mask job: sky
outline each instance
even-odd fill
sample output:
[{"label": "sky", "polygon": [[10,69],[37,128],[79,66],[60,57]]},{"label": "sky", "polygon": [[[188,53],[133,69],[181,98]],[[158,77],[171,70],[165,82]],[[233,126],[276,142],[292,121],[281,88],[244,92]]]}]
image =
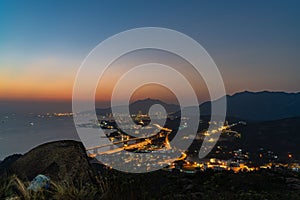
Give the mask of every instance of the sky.
[{"label": "sky", "polygon": [[[72,96],[72,90],[77,71],[83,60],[96,45],[110,36],[129,29],[141,27],[162,27],[179,31],[193,38],[203,46],[213,59],[218,67],[224,80],[226,92],[230,94],[246,90],[255,91],[269,90],[274,91],[299,92],[300,75],[300,2],[296,0],[278,1],[177,1],[168,0],[162,1],[73,1],[69,0],[55,1],[0,1],[0,100],[4,102],[27,101],[47,102],[70,101]],[[199,102],[207,99],[207,93],[203,91],[203,95],[198,95]],[[104,101],[103,106],[107,105],[108,97],[100,95],[99,100]]]}]

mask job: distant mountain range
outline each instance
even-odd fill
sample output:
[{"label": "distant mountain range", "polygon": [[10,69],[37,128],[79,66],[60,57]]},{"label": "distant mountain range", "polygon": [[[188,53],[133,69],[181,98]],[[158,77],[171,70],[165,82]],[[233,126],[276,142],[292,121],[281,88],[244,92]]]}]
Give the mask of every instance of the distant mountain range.
[{"label": "distant mountain range", "polygon": [[[148,113],[149,109],[152,105],[158,104],[163,106],[166,109],[167,113],[172,113],[180,110],[180,106],[178,105],[172,104],[168,104],[162,101],[156,99],[152,99],[148,98],[149,99],[139,100],[134,102],[129,105],[129,109],[131,113],[133,113],[138,114],[139,112],[144,113],[142,114]],[[106,115],[111,113],[111,108],[97,108],[95,112],[99,115]]]},{"label": "distant mountain range", "polygon": [[[300,116],[300,93],[271,92],[266,91],[258,92],[252,92],[244,91],[246,92],[237,93],[231,96],[229,95],[226,96],[227,100],[227,116],[235,117],[246,120],[259,121],[265,121],[281,119]],[[210,110],[211,102],[206,102],[200,105],[201,115],[210,115]]]},{"label": "distant mountain range", "polygon": [[[265,121],[281,119],[300,116],[300,93],[272,92],[267,91],[257,92],[250,92],[247,91],[225,96],[227,99],[227,116],[246,120],[257,121]],[[140,111],[143,113],[147,113],[151,105],[158,104],[164,106],[168,113],[176,112],[180,109],[178,105],[171,104],[167,104],[159,100],[149,99],[145,99],[134,102],[129,106],[131,113],[137,113]],[[201,115],[210,115],[211,106],[211,102],[209,101],[200,105]],[[111,108],[104,109],[96,109],[97,115],[105,115],[111,113]],[[194,111],[187,108],[192,115]]]}]

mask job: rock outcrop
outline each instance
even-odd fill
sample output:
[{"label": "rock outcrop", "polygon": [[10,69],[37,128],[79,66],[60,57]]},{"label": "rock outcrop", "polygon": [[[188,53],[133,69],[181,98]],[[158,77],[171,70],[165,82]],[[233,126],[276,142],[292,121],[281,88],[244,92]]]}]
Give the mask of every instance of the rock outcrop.
[{"label": "rock outcrop", "polygon": [[43,174],[51,178],[51,180],[62,181],[71,181],[78,184],[93,183],[95,180],[95,174],[89,162],[82,143],[74,141],[68,140],[59,141],[43,144],[35,148],[28,152],[12,163],[9,169],[9,174],[16,174],[20,178],[24,180],[31,180],[39,174]]}]

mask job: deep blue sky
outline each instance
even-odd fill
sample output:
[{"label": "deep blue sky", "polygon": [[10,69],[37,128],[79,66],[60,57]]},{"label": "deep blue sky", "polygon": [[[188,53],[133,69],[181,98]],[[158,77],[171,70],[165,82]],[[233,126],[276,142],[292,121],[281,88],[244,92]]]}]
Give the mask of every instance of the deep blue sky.
[{"label": "deep blue sky", "polygon": [[[0,76],[2,80],[0,88],[0,98],[27,98],[25,94],[33,87],[34,92],[38,93],[40,91],[32,85],[41,83],[47,76],[56,76],[53,71],[60,69],[62,75],[56,79],[58,83],[67,85],[65,89],[71,88],[72,83],[68,84],[62,80],[72,81],[79,65],[92,48],[109,36],[128,29],[149,26],[154,26],[170,28],[184,33],[195,39],[205,48],[215,61],[223,76],[227,92],[231,94],[238,91],[247,90],[257,91],[262,90],[299,91],[300,80],[299,76],[300,72],[300,1],[164,1],[70,1],[0,1]],[[45,85],[44,90],[56,97],[50,86]],[[27,79],[29,83],[25,86],[23,92],[18,90]],[[36,78],[35,69],[40,78]],[[43,98],[43,94],[36,97]]]}]

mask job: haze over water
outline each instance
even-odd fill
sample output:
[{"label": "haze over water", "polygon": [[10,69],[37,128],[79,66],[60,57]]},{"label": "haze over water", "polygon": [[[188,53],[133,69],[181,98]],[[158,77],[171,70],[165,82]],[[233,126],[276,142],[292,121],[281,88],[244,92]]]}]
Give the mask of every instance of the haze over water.
[{"label": "haze over water", "polygon": [[35,114],[23,114],[7,113],[5,114],[0,114],[0,145],[1,149],[0,154],[0,160],[3,160],[5,157],[15,153],[25,153],[29,150],[41,144],[46,142],[66,139],[71,140],[79,140],[76,131],[72,117],[66,117],[42,116],[38,116]]}]

